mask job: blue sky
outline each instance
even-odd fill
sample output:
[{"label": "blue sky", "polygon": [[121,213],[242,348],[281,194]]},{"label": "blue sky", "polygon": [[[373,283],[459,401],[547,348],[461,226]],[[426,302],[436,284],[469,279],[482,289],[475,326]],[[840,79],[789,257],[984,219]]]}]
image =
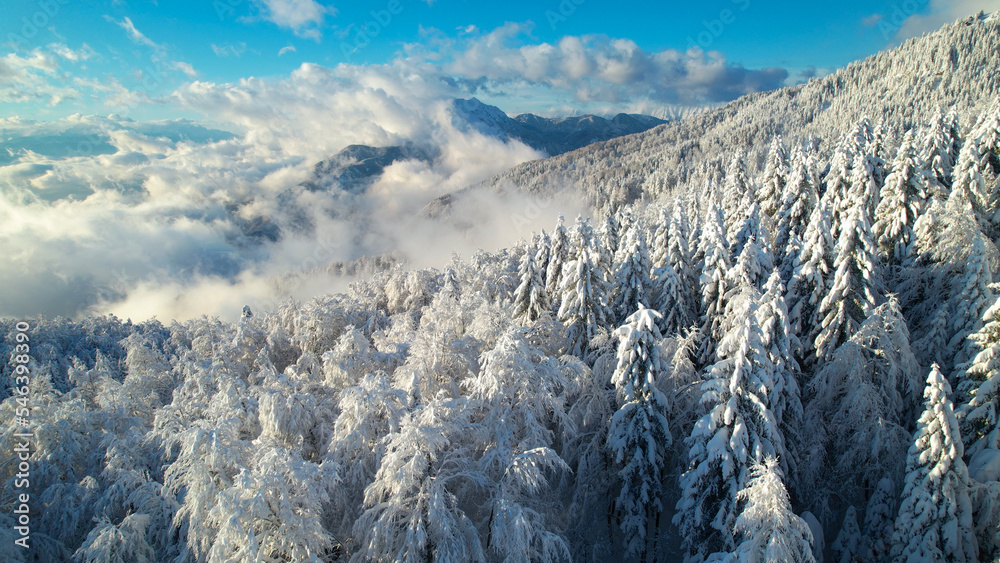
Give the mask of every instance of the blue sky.
[{"label": "blue sky", "polygon": [[[728,0],[693,2],[657,2],[585,0],[516,1],[489,3],[466,0],[381,0],[351,3],[308,0],[109,0],[86,2],[63,0],[2,0],[0,12],[0,116],[50,120],[76,113],[104,115],[117,113],[137,118],[210,117],[211,111],[177,94],[192,83],[234,84],[251,77],[282,81],[306,64],[339,70],[346,78],[372,66],[407,63],[408,72],[435,73],[443,80],[456,79],[451,95],[476,95],[511,112],[563,113],[623,109],[640,110],[658,105],[696,105],[726,101],[744,92],[788,84],[835,69],[951,19],[981,9],[997,9],[998,1],[887,0],[808,3],[790,1]],[[550,46],[558,47],[558,57],[533,70],[512,59],[551,56]],[[712,78],[684,82],[714,63]],[[710,53],[701,62],[686,56],[694,46]],[[592,57],[586,66],[570,70],[574,56]],[[680,74],[662,68],[687,66]],[[597,78],[580,75],[609,71]],[[600,66],[610,60],[616,68]]]}]

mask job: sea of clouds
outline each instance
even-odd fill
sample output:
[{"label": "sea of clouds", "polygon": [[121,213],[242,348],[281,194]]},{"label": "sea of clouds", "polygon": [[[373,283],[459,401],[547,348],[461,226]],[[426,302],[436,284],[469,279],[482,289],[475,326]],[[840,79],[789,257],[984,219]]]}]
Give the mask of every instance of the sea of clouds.
[{"label": "sea of clouds", "polygon": [[[315,65],[304,65],[284,81],[251,81],[222,85],[194,82],[174,93],[174,103],[211,114],[222,127],[210,127],[184,120],[139,123],[120,117],[74,116],[45,124],[12,118],[0,120],[0,243],[7,251],[7,264],[0,271],[0,316],[113,314],[138,320],[155,316],[164,321],[202,316],[236,317],[244,304],[266,308],[285,298],[303,299],[344,289],[351,279],[324,273],[325,264],[393,252],[415,267],[444,266],[455,252],[466,257],[480,248],[499,248],[552,223],[556,213],[578,213],[583,207],[571,200],[538,214],[538,201],[508,196],[455,211],[459,215],[479,214],[461,226],[426,218],[419,212],[429,201],[541,155],[518,141],[505,142],[453,124],[447,96],[414,76],[373,72],[350,77]],[[354,143],[383,146],[416,141],[436,147],[439,155],[431,162],[412,160],[393,163],[364,193],[302,189],[317,162]],[[296,273],[295,284],[281,282]]]},{"label": "sea of clouds", "polygon": [[[283,298],[303,299],[344,289],[351,279],[325,274],[325,265],[393,252],[413,267],[444,267],[455,253],[467,257],[479,249],[498,249],[551,225],[560,213],[570,218],[586,211],[582,203],[568,195],[544,203],[516,194],[471,200],[451,214],[462,221],[429,220],[420,212],[427,203],[543,154],[515,140],[499,140],[464,125],[451,114],[453,98],[476,96],[532,104],[547,98],[548,109],[572,111],[561,102],[596,113],[626,111],[660,113],[671,107],[693,107],[780,86],[791,79],[784,69],[751,70],[729,63],[721,53],[700,50],[645,52],[632,42],[600,36],[567,37],[554,44],[524,42],[530,30],[522,24],[510,24],[455,39],[429,29],[421,44],[408,45],[388,64],[323,66],[306,62],[287,75],[221,83],[198,80],[197,68],[183,66],[184,81],[165,96],[75,78],[67,88],[60,80],[69,68],[98,55],[56,44],[0,57],[0,101],[16,102],[31,91],[56,108],[66,99],[103,98],[113,115],[75,115],[43,123],[16,117],[0,118],[0,244],[6,251],[6,265],[0,271],[0,316],[114,314],[139,320],[155,316],[164,321],[210,315],[233,319],[245,305],[268,308]],[[302,189],[316,165],[351,144],[386,146],[410,143],[433,149],[434,159],[395,162],[364,193]],[[164,108],[167,115],[202,115],[204,119],[139,122],[121,116],[139,106]],[[167,50],[136,32],[164,68],[170,68]]]}]

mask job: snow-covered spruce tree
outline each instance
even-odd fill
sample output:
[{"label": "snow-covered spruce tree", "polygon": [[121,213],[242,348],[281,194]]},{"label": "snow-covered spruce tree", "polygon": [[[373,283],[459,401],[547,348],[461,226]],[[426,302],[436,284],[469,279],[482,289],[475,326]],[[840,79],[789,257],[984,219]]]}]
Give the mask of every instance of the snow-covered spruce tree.
[{"label": "snow-covered spruce tree", "polygon": [[855,155],[854,164],[851,171],[850,184],[848,195],[845,205],[855,206],[862,203],[869,218],[873,217],[879,201],[879,196],[884,178],[880,179],[880,175],[883,171],[879,167],[879,159],[866,151]]},{"label": "snow-covered spruce tree", "polygon": [[951,190],[953,169],[955,164],[954,156],[958,154],[960,146],[960,140],[954,137],[943,110],[939,109],[938,113],[923,134],[919,153],[920,157],[921,171],[927,188],[926,197],[934,197],[941,200],[946,199]]},{"label": "snow-covered spruce tree", "polygon": [[[589,219],[582,216],[578,216],[573,229],[569,234],[569,257],[572,259],[582,253],[584,248],[597,252],[599,247],[600,242],[596,236]],[[631,223],[631,219],[629,215],[623,213],[620,223],[620,228],[626,230]]]},{"label": "snow-covered spruce tree", "polygon": [[860,152],[869,148],[875,140],[875,128],[868,116],[864,116],[856,122],[846,136],[846,140],[849,146],[856,152]]},{"label": "snow-covered spruce tree", "polygon": [[974,138],[978,146],[979,166],[986,175],[984,179],[986,183],[985,199],[989,226],[989,234],[995,241],[1000,234],[1000,183],[997,178],[1000,174],[1000,98],[996,98],[990,109],[983,116],[970,136]]},{"label": "snow-covered spruce tree", "polygon": [[[694,264],[693,250],[691,244],[693,232],[687,216],[684,210],[684,202],[677,198],[670,219],[667,259],[674,267],[692,294],[697,292],[698,277]],[[692,314],[696,311],[692,310]]]},{"label": "snow-covered spruce tree", "polygon": [[789,152],[779,134],[773,138],[765,159],[765,166],[758,196],[761,211],[766,217],[775,218],[781,206],[789,173]]},{"label": "snow-covered spruce tree", "polygon": [[986,448],[995,449],[1000,448],[1000,299],[996,299],[984,315],[982,327],[969,337],[978,352],[965,368],[965,376],[958,378],[957,395],[959,401],[957,415],[960,421],[966,451],[971,457]]},{"label": "snow-covered spruce tree", "polygon": [[614,213],[610,211],[605,213],[605,218],[599,232],[599,239],[601,247],[608,257],[607,263],[610,268],[614,259],[618,252],[621,245],[621,238],[622,230],[616,218]]},{"label": "snow-covered spruce tree", "polygon": [[561,289],[561,303],[558,313],[558,318],[566,328],[569,341],[569,353],[582,358],[587,351],[591,340],[597,333],[598,329],[606,325],[609,315],[607,300],[607,284],[604,273],[601,269],[596,251],[585,245],[580,249],[576,258],[565,266]]},{"label": "snow-covered spruce tree", "polygon": [[789,172],[775,220],[776,225],[775,240],[775,249],[779,259],[783,258],[787,255],[786,248],[793,235],[797,235],[801,238],[805,237],[805,233],[809,220],[819,203],[816,183],[809,173],[807,156],[797,147],[792,153]]},{"label": "snow-covered spruce tree", "polygon": [[886,559],[892,546],[892,537],[894,529],[894,522],[898,507],[896,486],[891,478],[882,478],[876,485],[866,507],[864,522],[864,546],[859,558],[865,561],[881,561]]},{"label": "snow-covered spruce tree", "polygon": [[738,512],[738,494],[746,485],[749,466],[770,456],[776,458],[785,456],[784,443],[777,420],[769,409],[769,393],[773,386],[772,378],[773,370],[758,319],[759,293],[747,287],[745,292],[733,299],[726,324],[731,328],[719,344],[718,353],[719,361],[709,368],[701,402],[710,409],[696,424],[686,443],[688,450],[686,469],[680,479],[681,494],[673,521],[684,538],[683,544],[691,557],[698,558],[719,552],[732,552],[736,546],[733,530]]},{"label": "snow-covered spruce tree", "polygon": [[520,269],[520,283],[515,292],[512,310],[512,316],[523,324],[528,324],[538,319],[544,314],[549,313],[550,305],[542,273],[536,264],[536,251],[532,245],[527,245],[525,250]]},{"label": "snow-covered spruce tree", "polygon": [[547,269],[545,275],[546,285],[546,289],[549,296],[559,295],[561,286],[563,266],[571,259],[570,254],[571,251],[568,234],[564,224],[564,218],[560,215],[556,226],[552,234],[549,258]]},{"label": "snow-covered spruce tree", "polygon": [[653,242],[651,246],[650,254],[652,265],[654,269],[662,268],[666,263],[668,259],[670,240],[670,232],[671,214],[666,207],[661,206],[658,211],[658,216],[655,227],[653,231]]},{"label": "snow-covered spruce tree", "polygon": [[907,456],[905,485],[895,527],[891,557],[897,561],[942,561],[973,562],[978,560],[978,545],[973,529],[973,515],[968,491],[969,483],[968,470],[962,458],[964,450],[958,424],[949,397],[951,388],[935,364],[928,377],[924,394],[925,406]]},{"label": "snow-covered spruce tree", "polygon": [[730,293],[742,291],[742,288],[751,287],[760,291],[764,282],[766,273],[771,267],[771,255],[759,245],[755,237],[750,237],[743,246],[740,254],[736,257],[734,266],[728,273],[728,280],[727,285],[730,289]]},{"label": "snow-covered spruce tree", "polygon": [[980,552],[979,561],[995,561],[1000,558],[1000,481],[993,480],[979,481],[972,474],[974,461],[970,463],[970,490],[969,494],[972,505],[974,517],[974,527]]},{"label": "snow-covered spruce tree", "polygon": [[616,323],[622,322],[639,309],[640,303],[652,303],[653,285],[650,279],[652,268],[645,236],[645,229],[641,220],[636,220],[630,227],[620,250],[621,260],[616,266],[613,277],[614,281],[612,292],[611,315]]},{"label": "snow-covered spruce tree", "polygon": [[654,263],[655,307],[662,315],[660,322],[661,332],[666,335],[673,334],[694,324],[697,317],[698,304],[696,296],[697,279],[687,239],[689,235],[686,221],[680,207],[675,206],[669,220],[669,236],[660,264]]},{"label": "snow-covered spruce tree", "polygon": [[702,289],[700,331],[702,340],[699,353],[702,364],[713,363],[715,356],[715,347],[723,335],[722,323],[728,289],[727,275],[730,269],[729,247],[725,234],[725,229],[722,211],[719,207],[712,205],[706,218],[700,242],[701,253],[703,257],[700,284]]},{"label": "snow-covered spruce tree", "polygon": [[774,370],[772,375],[773,387],[769,392],[769,408],[779,423],[789,455],[780,461],[786,476],[786,481],[794,491],[797,474],[795,463],[798,456],[795,450],[799,439],[799,429],[802,421],[803,411],[799,384],[800,368],[795,359],[795,353],[800,347],[797,337],[790,328],[781,277],[777,270],[773,270],[764,288],[764,293],[758,313],[759,321],[764,337],[764,344]]},{"label": "snow-covered spruce tree", "polygon": [[872,169],[872,174],[876,184],[875,199],[874,204],[877,205],[878,192],[884,184],[885,180],[889,173],[891,156],[889,149],[887,136],[891,138],[895,135],[895,124],[890,124],[883,118],[879,122],[874,132],[874,137],[868,148],[868,160]]},{"label": "snow-covered spruce tree", "polygon": [[736,231],[742,224],[751,205],[757,202],[755,187],[752,185],[743,154],[737,153],[733,157],[726,171],[722,203],[724,214],[727,240],[731,240]]},{"label": "snow-covered spruce tree", "polygon": [[874,236],[883,256],[889,265],[898,267],[909,262],[913,254],[913,249],[916,239],[913,228],[923,204],[922,199],[923,183],[919,175],[919,165],[913,145],[913,134],[909,130],[904,136],[892,166],[892,171],[888,177],[881,193],[881,199],[875,213]]},{"label": "snow-covered spruce tree", "polygon": [[655,307],[660,314],[659,323],[663,333],[670,335],[678,333],[681,329],[687,327],[692,319],[691,312],[696,304],[692,302],[681,277],[672,265],[668,263],[656,271],[656,296]]},{"label": "snow-covered spruce tree", "polygon": [[735,229],[735,233],[729,238],[731,254],[731,258],[735,261],[736,259],[743,251],[744,246],[752,239],[756,241],[758,245],[769,250],[768,239],[768,235],[762,224],[758,204],[753,202],[746,211],[742,224]]},{"label": "snow-covered spruce tree", "polygon": [[535,236],[533,245],[537,250],[535,257],[536,267],[540,272],[544,283],[550,258],[552,242],[551,238],[548,233],[543,230],[539,234]]},{"label": "snow-covered spruce tree", "polygon": [[[656,539],[659,517],[662,511],[661,494],[662,472],[666,452],[672,443],[666,416],[667,406],[666,398],[657,386],[657,380],[667,369],[660,352],[660,335],[656,323],[659,313],[641,306],[614,332],[619,341],[617,357],[618,363],[612,381],[617,390],[621,406],[612,418],[608,436],[608,445],[620,470],[621,489],[615,503],[625,541],[626,557],[638,556],[640,561],[645,559],[651,537]],[[656,553],[655,541],[652,550]]]},{"label": "snow-covered spruce tree", "polygon": [[801,358],[805,358],[812,349],[813,343],[809,335],[820,325],[817,316],[820,305],[828,293],[832,280],[835,244],[831,235],[831,215],[823,203],[812,212],[802,245],[787,288],[787,303],[789,307],[789,319],[793,332],[801,337],[803,348]]},{"label": "snow-covered spruce tree", "polygon": [[833,553],[836,563],[852,563],[862,558],[861,553],[864,547],[864,538],[862,537],[857,515],[857,510],[852,504],[845,511],[840,530],[832,546]]},{"label": "snow-covered spruce tree", "polygon": [[745,488],[737,495],[745,506],[735,522],[734,531],[740,542],[727,561],[751,563],[778,562],[798,563],[815,562],[812,551],[812,534],[806,522],[793,512],[777,461],[771,456],[751,465],[749,478]]},{"label": "snow-covered spruce tree", "polygon": [[829,359],[838,346],[848,340],[869,315],[876,305],[876,293],[878,289],[877,253],[872,237],[867,205],[859,201],[853,207],[844,225],[836,248],[835,271],[831,288],[820,304],[817,312],[822,321],[814,340],[817,360]]},{"label": "snow-covered spruce tree", "polygon": [[470,417],[472,413],[465,399],[434,398],[403,418],[400,429],[386,437],[386,450],[374,480],[365,490],[365,510],[353,527],[358,549],[352,556],[352,561],[413,561],[485,561],[482,545],[475,526],[462,509],[456,493],[468,488],[483,489],[487,480],[475,467],[475,440],[468,439],[475,428]]},{"label": "snow-covered spruce tree", "polygon": [[[955,368],[960,371],[964,371],[964,364],[973,358],[975,351],[968,338],[982,327],[984,314],[994,299],[992,272],[987,247],[990,243],[981,236],[975,236],[965,269],[964,275],[953,282],[956,288],[961,288],[953,297],[951,310],[953,315],[949,321],[949,325],[951,337],[947,345],[948,352],[953,355]],[[958,379],[964,374],[959,373],[951,380],[959,385]]]},{"label": "snow-covered spruce tree", "polygon": [[850,201],[848,194],[851,187],[851,178],[853,162],[853,155],[849,140],[846,136],[837,147],[829,163],[829,170],[824,179],[825,187],[820,204],[827,208],[830,214],[830,235],[835,240],[839,240],[842,224],[846,221],[848,213],[856,202]]}]

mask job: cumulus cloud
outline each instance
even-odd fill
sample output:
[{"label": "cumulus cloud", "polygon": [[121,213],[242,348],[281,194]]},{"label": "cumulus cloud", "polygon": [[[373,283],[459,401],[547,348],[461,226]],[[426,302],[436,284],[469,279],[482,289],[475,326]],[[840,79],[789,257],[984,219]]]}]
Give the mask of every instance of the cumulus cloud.
[{"label": "cumulus cloud", "polygon": [[37,48],[22,54],[12,52],[0,57],[0,102],[22,103],[39,101],[54,106],[71,99],[76,99],[81,95],[80,91],[67,84],[68,80],[61,71],[60,60],[76,63],[90,58],[94,53],[86,44],[79,50],[74,50],[63,44],[51,44],[45,48]]},{"label": "cumulus cloud", "polygon": [[451,97],[462,94],[461,90],[448,83],[431,67],[420,73],[415,66],[398,62],[387,65],[362,67],[345,65],[329,68],[306,62],[282,80],[251,78],[232,83],[193,82],[183,86],[174,93],[173,100],[181,106],[241,126],[254,142],[315,161],[324,158],[350,144],[385,146],[431,135],[436,109]]},{"label": "cumulus cloud", "polygon": [[[918,36],[924,33],[936,30],[945,24],[950,23],[960,18],[974,15],[980,11],[993,12],[1000,10],[1000,0],[930,0],[924,8],[916,13],[909,14],[905,12],[905,6],[901,5],[898,7],[906,17],[899,29],[897,35],[898,39],[903,39]],[[895,12],[891,15],[898,17]]]},{"label": "cumulus cloud", "polygon": [[741,65],[730,63],[722,53],[694,48],[684,52],[670,49],[650,53],[642,49],[631,40],[610,38],[602,35],[565,36],[558,43],[522,44],[528,28],[522,24],[510,23],[488,33],[448,45],[442,52],[426,53],[412,46],[409,54],[415,57],[445,56],[449,59],[444,68],[449,72],[471,80],[480,79],[485,87],[522,83],[572,92],[578,102],[623,102],[646,98],[666,103],[692,105],[728,101],[747,93],[780,87],[789,74],[781,68],[747,69]]},{"label": "cumulus cloud", "polygon": [[264,19],[273,23],[280,27],[289,29],[299,36],[319,40],[322,35],[321,31],[326,15],[336,15],[336,10],[332,7],[323,5],[313,0],[254,0],[261,10]]}]

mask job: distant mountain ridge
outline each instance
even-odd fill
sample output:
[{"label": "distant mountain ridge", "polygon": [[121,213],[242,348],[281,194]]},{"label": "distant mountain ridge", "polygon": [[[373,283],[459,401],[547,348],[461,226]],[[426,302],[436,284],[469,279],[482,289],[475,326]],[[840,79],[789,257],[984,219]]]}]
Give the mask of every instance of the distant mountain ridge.
[{"label": "distant mountain ridge", "polygon": [[486,135],[506,140],[511,139],[518,140],[550,156],[554,156],[598,142],[621,136],[642,132],[668,122],[653,116],[621,113],[609,119],[594,115],[553,118],[547,118],[528,113],[511,118],[497,107],[485,104],[476,98],[466,99],[457,99],[452,102],[453,114],[453,124],[460,128],[471,127]]},{"label": "distant mountain ridge", "polygon": [[316,164],[311,178],[302,184],[309,190],[329,189],[335,186],[352,193],[362,191],[378,178],[388,166],[398,161],[412,160],[431,161],[437,151],[410,145],[382,147],[374,147],[366,145],[350,145],[334,156]]},{"label": "distant mountain ridge", "polygon": [[[662,119],[646,115],[621,113],[609,119],[593,115],[556,118],[546,118],[531,114],[523,114],[511,118],[499,108],[473,98],[452,100],[451,104],[452,126],[462,131],[473,131],[505,141],[519,141],[549,156],[561,154],[587,145],[621,136],[642,132],[668,122]],[[350,145],[335,155],[316,164],[311,178],[302,184],[309,190],[328,190],[336,187],[354,193],[363,191],[383,173],[385,168],[398,161],[415,160],[430,162],[438,155],[438,147],[410,144],[384,147],[361,145]]]}]

